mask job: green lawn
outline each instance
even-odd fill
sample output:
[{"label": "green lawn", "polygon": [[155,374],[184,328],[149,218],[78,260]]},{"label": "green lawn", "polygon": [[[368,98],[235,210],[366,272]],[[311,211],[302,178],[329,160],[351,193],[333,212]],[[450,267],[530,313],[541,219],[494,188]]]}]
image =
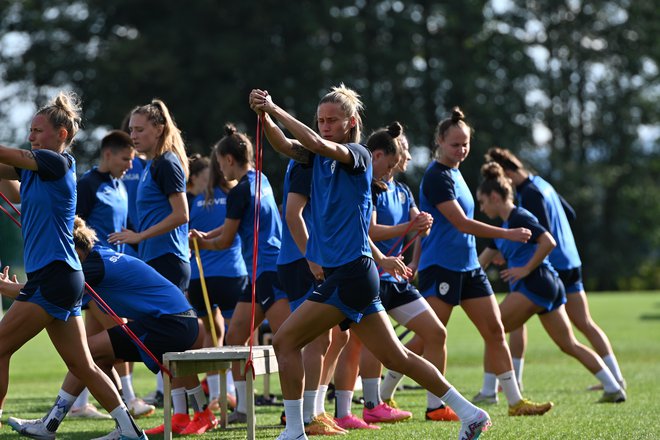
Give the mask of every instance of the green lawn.
[{"label": "green lawn", "polygon": [[[592,315],[610,337],[628,384],[628,401],[623,404],[595,404],[600,394],[584,390],[597,381],[576,361],[562,354],[549,340],[536,319],[531,320],[529,327],[529,346],[525,367],[525,396],[535,400],[550,399],[556,407],[544,417],[511,418],[506,415],[506,404],[487,407],[494,424],[482,439],[660,439],[660,405],[656,400],[660,390],[660,292],[644,293],[591,294],[590,299]],[[41,417],[51,406],[65,372],[63,364],[43,333],[14,355],[10,371],[11,381],[2,422],[9,416],[25,418]],[[449,326],[448,351],[448,379],[469,398],[479,390],[482,374],[482,344],[476,331],[460,309],[456,309]],[[405,390],[397,394],[396,398],[401,407],[414,411],[413,421],[383,427],[382,431],[350,432],[350,439],[376,438],[385,439],[456,439],[458,427],[456,423],[424,422],[425,392],[421,390]],[[85,440],[102,435],[113,429],[113,421],[83,421],[66,419],[60,429],[58,438]],[[260,426],[256,438],[271,439],[278,435],[280,428],[275,427],[282,407],[257,407],[257,419]],[[136,393],[143,395],[151,391],[155,383],[153,376],[144,366],[137,366],[135,373]],[[245,439],[244,425],[225,431],[218,431],[188,438],[195,439],[207,438]],[[161,411],[154,416],[138,421],[144,428],[160,424]],[[0,430],[0,439],[18,438],[5,423]],[[362,409],[354,405],[354,413]],[[335,409],[330,402],[326,409]],[[277,379],[273,385],[278,392]]]}]

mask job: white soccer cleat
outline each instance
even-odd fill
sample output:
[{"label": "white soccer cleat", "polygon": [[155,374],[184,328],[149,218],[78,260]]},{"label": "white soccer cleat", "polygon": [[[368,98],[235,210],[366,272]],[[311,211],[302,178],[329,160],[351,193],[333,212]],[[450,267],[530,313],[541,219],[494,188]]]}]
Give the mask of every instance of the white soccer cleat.
[{"label": "white soccer cleat", "polygon": [[9,417],[7,422],[12,428],[16,432],[23,436],[39,440],[54,440],[56,437],[56,433],[48,430],[42,419],[35,419],[29,420]]},{"label": "white soccer cleat", "polygon": [[479,409],[478,413],[472,418],[462,421],[461,427],[458,438],[460,440],[477,440],[483,431],[487,430],[491,423],[488,413],[480,409]]},{"label": "white soccer cleat", "polygon": [[141,398],[136,398],[132,400],[127,406],[131,415],[135,418],[146,417],[152,415],[155,411],[155,406],[145,403]]},{"label": "white soccer cleat", "polygon": [[100,412],[93,404],[89,403],[84,406],[79,408],[71,408],[68,417],[76,418],[97,419],[101,420],[102,419],[112,419],[111,415]]}]

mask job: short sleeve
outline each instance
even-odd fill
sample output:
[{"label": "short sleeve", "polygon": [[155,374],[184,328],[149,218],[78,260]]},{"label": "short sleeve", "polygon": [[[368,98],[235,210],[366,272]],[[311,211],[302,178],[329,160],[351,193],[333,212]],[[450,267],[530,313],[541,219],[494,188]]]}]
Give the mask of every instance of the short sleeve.
[{"label": "short sleeve", "polygon": [[546,229],[550,229],[550,222],[548,213],[543,196],[539,189],[532,184],[529,184],[525,191],[521,195],[521,202],[520,206],[532,213],[538,220]]},{"label": "short sleeve", "polygon": [[43,181],[51,181],[60,179],[68,172],[72,165],[72,158],[69,156],[64,154],[60,154],[50,150],[43,149],[39,150],[32,150],[37,166],[37,174]]},{"label": "short sleeve", "polygon": [[454,186],[454,182],[449,173],[436,170],[430,172],[424,177],[421,189],[426,197],[433,206],[437,206],[438,204],[457,199]]},{"label": "short sleeve", "polygon": [[289,192],[299,194],[309,198],[311,194],[311,190],[313,170],[312,166],[307,166],[297,162],[291,169],[289,180]]},{"label": "short sleeve", "polygon": [[519,213],[513,217],[509,220],[508,229],[521,228],[526,228],[530,230],[532,235],[531,234],[530,242],[536,242],[540,236],[548,230],[542,226],[536,218],[528,213]]},{"label": "short sleeve", "polygon": [[185,174],[183,169],[176,159],[176,156],[172,153],[167,153],[154,161],[152,165],[154,168],[152,171],[152,175],[155,182],[163,194],[168,196],[174,193],[186,193],[186,181]]},{"label": "short sleeve", "polygon": [[399,182],[398,182],[402,188],[406,193],[409,201],[409,207],[410,209],[417,208],[414,198],[410,189],[405,183]]},{"label": "short sleeve", "polygon": [[105,275],[105,267],[99,252],[94,250],[93,249],[82,264],[83,273],[86,281],[90,286],[95,286],[99,284],[103,279]]},{"label": "short sleeve", "polygon": [[372,160],[370,151],[363,145],[355,143],[343,144],[349,151],[352,157],[352,163],[348,164],[342,163],[341,166],[348,172],[352,174],[360,174],[365,172],[370,165]]},{"label": "short sleeve", "polygon": [[238,220],[242,219],[245,212],[249,207],[251,198],[249,180],[246,179],[240,182],[237,186],[230,190],[227,196],[226,213],[226,218]]},{"label": "short sleeve", "polygon": [[77,188],[77,195],[76,214],[84,220],[87,220],[92,210],[97,199],[95,195],[96,188],[93,188],[92,180],[89,175],[85,175],[78,181]]}]

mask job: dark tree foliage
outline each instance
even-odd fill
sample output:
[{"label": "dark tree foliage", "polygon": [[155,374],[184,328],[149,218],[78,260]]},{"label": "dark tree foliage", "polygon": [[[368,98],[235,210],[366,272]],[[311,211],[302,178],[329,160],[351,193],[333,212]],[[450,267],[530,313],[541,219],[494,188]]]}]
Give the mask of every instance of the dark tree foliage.
[{"label": "dark tree foliage", "polygon": [[[419,165],[404,177],[415,193],[434,144],[434,126],[458,104],[475,130],[471,156],[461,168],[470,186],[477,187],[483,154],[492,144],[518,151],[538,172],[549,179],[577,209],[579,217],[575,227],[591,289],[658,287],[659,209],[657,136],[653,145],[639,141],[639,126],[657,127],[658,14],[653,1],[544,2],[516,0],[504,9],[488,1],[472,0],[459,2],[370,0],[275,2],[237,2],[156,0],[0,1],[0,77],[6,91],[0,95],[0,114],[4,120],[15,110],[8,103],[27,102],[43,103],[58,88],[73,88],[83,96],[86,128],[75,148],[82,172],[96,159],[99,132],[119,126],[129,109],[157,97],[166,101],[191,152],[206,153],[222,134],[223,124],[229,120],[254,137],[256,117],[246,104],[249,91],[255,87],[268,89],[276,101],[305,122],[311,122],[319,98],[332,86],[342,82],[360,92],[365,104],[365,134],[396,120],[404,124]],[[266,147],[264,167],[279,197],[285,160]],[[16,144],[7,128],[0,131],[4,143]]]}]

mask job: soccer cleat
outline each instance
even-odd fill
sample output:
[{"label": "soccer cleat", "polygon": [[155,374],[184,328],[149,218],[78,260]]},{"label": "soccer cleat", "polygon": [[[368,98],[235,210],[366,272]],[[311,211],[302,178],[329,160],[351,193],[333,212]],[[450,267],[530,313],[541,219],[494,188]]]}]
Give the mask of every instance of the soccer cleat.
[{"label": "soccer cleat", "polygon": [[480,409],[474,418],[473,417],[462,422],[458,438],[460,440],[477,440],[480,436],[482,432],[487,430],[491,423],[488,413]]},{"label": "soccer cleat", "polygon": [[155,390],[146,396],[143,400],[146,404],[149,404],[154,406],[157,408],[163,408],[164,404],[164,397],[162,392],[158,390]]},{"label": "soccer cleat", "polygon": [[194,434],[199,436],[209,430],[215,429],[218,425],[218,421],[210,409],[207,407],[204,411],[196,412],[193,417],[189,424],[179,434],[186,435]]},{"label": "soccer cleat", "polygon": [[124,435],[120,432],[119,428],[117,428],[105,436],[97,438],[93,440],[148,440],[148,438],[144,431],[137,437],[131,437]]},{"label": "soccer cleat", "polygon": [[147,417],[151,415],[155,412],[155,406],[145,403],[144,399],[138,398],[134,398],[127,406],[131,415],[135,418]]},{"label": "soccer cleat", "polygon": [[457,415],[452,409],[447,406],[443,406],[435,409],[427,409],[425,415],[425,420],[438,421],[459,421],[460,419]]},{"label": "soccer cleat", "polygon": [[521,399],[518,403],[514,405],[510,405],[508,412],[509,416],[525,416],[542,415],[549,411],[553,406],[552,402],[537,403],[526,399]]},{"label": "soccer cleat", "polygon": [[39,440],[50,440],[56,438],[56,433],[47,430],[46,426],[44,423],[43,419],[35,419],[29,420],[12,417],[9,417],[7,422],[12,429],[21,435],[24,436]]},{"label": "soccer cleat", "polygon": [[393,408],[382,402],[379,405],[371,409],[365,407],[363,410],[363,418],[366,423],[394,423],[412,418],[411,412]]},{"label": "soccer cleat", "polygon": [[390,399],[383,399],[383,402],[392,408],[399,409],[399,407],[397,403],[393,398],[388,398]]},{"label": "soccer cleat", "polygon": [[345,433],[349,432],[347,430],[339,426],[336,422],[334,418],[330,413],[326,412],[317,415],[318,418],[327,425],[331,426],[334,429]]},{"label": "soccer cleat", "polygon": [[277,438],[276,440],[308,440],[308,438],[304,432],[303,433],[296,436],[292,434],[291,434],[285,429]]},{"label": "soccer cleat", "polygon": [[[604,390],[604,387],[602,383],[601,383],[594,385],[587,388],[588,391],[600,391]],[[617,381],[622,389],[625,391],[627,387],[627,384],[624,378],[620,381]]]},{"label": "soccer cleat", "polygon": [[229,424],[242,423],[247,423],[247,415],[244,413],[237,411],[233,411],[235,412],[230,413],[227,418],[227,423]]},{"label": "soccer cleat", "polygon": [[316,435],[344,435],[347,433],[343,430],[340,431],[335,429],[331,426],[327,424],[316,415],[309,423],[305,424],[304,428],[305,434],[309,436]]},{"label": "soccer cleat", "polygon": [[97,419],[112,419],[111,415],[100,412],[93,404],[89,403],[84,406],[77,408],[71,408],[68,417],[76,418]]},{"label": "soccer cleat", "polygon": [[367,423],[363,420],[353,414],[350,414],[341,418],[335,418],[335,421],[339,427],[346,430],[353,429],[365,429],[376,430],[381,429],[379,426]]},{"label": "soccer cleat", "polygon": [[[171,421],[172,433],[180,434],[188,425],[191,421],[191,420],[188,414],[177,413],[173,415]],[[164,433],[164,424],[159,425],[159,426],[146,430],[146,434],[151,435],[158,435]]]},{"label": "soccer cleat", "polygon": [[621,388],[614,392],[604,392],[600,399],[599,398],[598,403],[621,403],[626,401],[627,397],[625,391]]},{"label": "soccer cleat", "polygon": [[497,404],[499,399],[498,398],[497,394],[491,395],[486,395],[481,393],[481,391],[480,390],[472,399],[472,403],[475,404],[481,403],[482,404]]}]

